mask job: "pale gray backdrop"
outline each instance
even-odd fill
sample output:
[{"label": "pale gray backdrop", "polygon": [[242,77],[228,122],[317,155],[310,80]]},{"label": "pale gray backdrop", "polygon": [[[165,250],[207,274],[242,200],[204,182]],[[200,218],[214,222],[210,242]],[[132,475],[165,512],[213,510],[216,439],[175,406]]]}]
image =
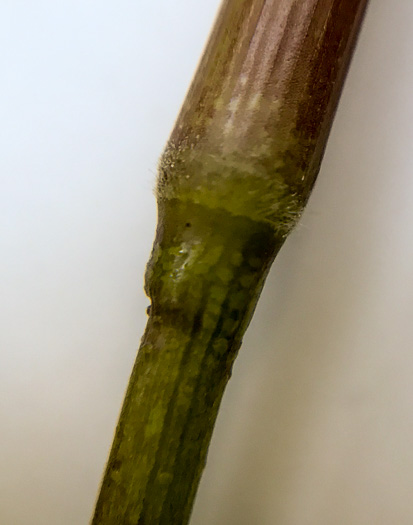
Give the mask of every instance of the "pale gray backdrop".
[{"label": "pale gray backdrop", "polygon": [[[1,131],[0,152],[1,275],[0,420],[0,523],[6,525],[78,525],[88,523],[126,385],[146,319],[142,277],[153,238],[156,212],[153,191],[157,159],[171,129],[216,12],[218,0],[95,1],[87,0],[3,0],[0,4]],[[372,0],[317,185],[300,224],[275,263],[239,357],[221,411],[192,520],[192,525],[411,525],[413,521],[413,318],[413,3],[409,0]]]}]

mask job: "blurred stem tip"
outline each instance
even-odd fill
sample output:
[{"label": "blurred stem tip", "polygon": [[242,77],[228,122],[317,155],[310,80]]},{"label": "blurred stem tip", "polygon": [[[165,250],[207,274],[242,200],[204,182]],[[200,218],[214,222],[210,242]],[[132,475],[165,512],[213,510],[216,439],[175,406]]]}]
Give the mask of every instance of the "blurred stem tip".
[{"label": "blurred stem tip", "polygon": [[224,0],[198,69],[160,162],[157,192],[158,202],[158,226],[152,254],[146,271],[146,291],[151,300],[149,319],[129,384],[92,521],[93,525],[184,525],[188,522],[220,402],[244,333],[249,323],[272,261],[299,217],[314,185],[348,66],[368,0]]}]

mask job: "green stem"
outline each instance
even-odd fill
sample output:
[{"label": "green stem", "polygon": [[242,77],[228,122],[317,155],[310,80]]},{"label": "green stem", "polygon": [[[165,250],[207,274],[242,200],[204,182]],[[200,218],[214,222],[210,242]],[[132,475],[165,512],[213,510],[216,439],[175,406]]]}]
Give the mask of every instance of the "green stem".
[{"label": "green stem", "polygon": [[[281,242],[270,226],[239,216],[233,216],[222,210],[216,213],[201,205],[171,200],[165,205],[163,221],[165,227],[158,234],[148,287],[152,302],[150,317],[132,376],[120,420],[104,484],[95,519],[96,523],[178,524],[187,522],[198,480],[202,471],[211,434],[224,388],[230,376],[232,364],[261,289],[265,275]],[[137,463],[130,460],[135,457],[139,454]]]},{"label": "green stem", "polygon": [[250,321],[271,263],[300,214],[313,187],[347,67],[367,0],[226,0],[223,5],[199,69],[161,161],[158,185],[158,229],[146,277],[146,290],[151,300],[150,316],[130,381],[93,519],[93,525],[184,525],[188,522],[220,402],[244,333]]}]

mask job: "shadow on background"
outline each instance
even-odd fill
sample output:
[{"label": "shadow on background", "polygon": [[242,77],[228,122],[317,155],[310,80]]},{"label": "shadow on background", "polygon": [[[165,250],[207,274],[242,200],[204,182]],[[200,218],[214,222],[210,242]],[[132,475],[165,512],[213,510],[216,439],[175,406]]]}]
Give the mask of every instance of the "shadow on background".
[{"label": "shadow on background", "polygon": [[413,296],[411,233],[413,190],[411,148],[413,141],[411,91],[413,84],[410,33],[413,22],[413,8],[407,1],[394,4],[379,0],[371,3],[359,45],[344,92],[318,182],[302,221],[276,260],[238,358],[223,403],[192,520],[192,525],[319,525],[412,524],[413,503],[408,491],[413,482],[411,443],[413,439],[413,419],[411,412],[413,389],[408,379],[413,369],[412,345],[413,335],[408,318]]}]

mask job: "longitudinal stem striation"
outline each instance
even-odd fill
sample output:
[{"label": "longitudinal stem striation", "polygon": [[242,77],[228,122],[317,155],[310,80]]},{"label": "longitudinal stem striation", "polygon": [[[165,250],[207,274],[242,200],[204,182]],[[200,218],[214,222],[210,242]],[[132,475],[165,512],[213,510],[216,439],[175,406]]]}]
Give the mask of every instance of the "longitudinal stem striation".
[{"label": "longitudinal stem striation", "polygon": [[305,206],[316,178],[351,54],[368,0],[226,0],[222,6],[202,60],[160,163],[158,186],[158,228],[151,258],[147,267],[146,290],[151,300],[149,320],[131,377],[93,519],[93,525],[185,525],[188,521],[220,402],[245,330],[250,320],[271,263]]}]

